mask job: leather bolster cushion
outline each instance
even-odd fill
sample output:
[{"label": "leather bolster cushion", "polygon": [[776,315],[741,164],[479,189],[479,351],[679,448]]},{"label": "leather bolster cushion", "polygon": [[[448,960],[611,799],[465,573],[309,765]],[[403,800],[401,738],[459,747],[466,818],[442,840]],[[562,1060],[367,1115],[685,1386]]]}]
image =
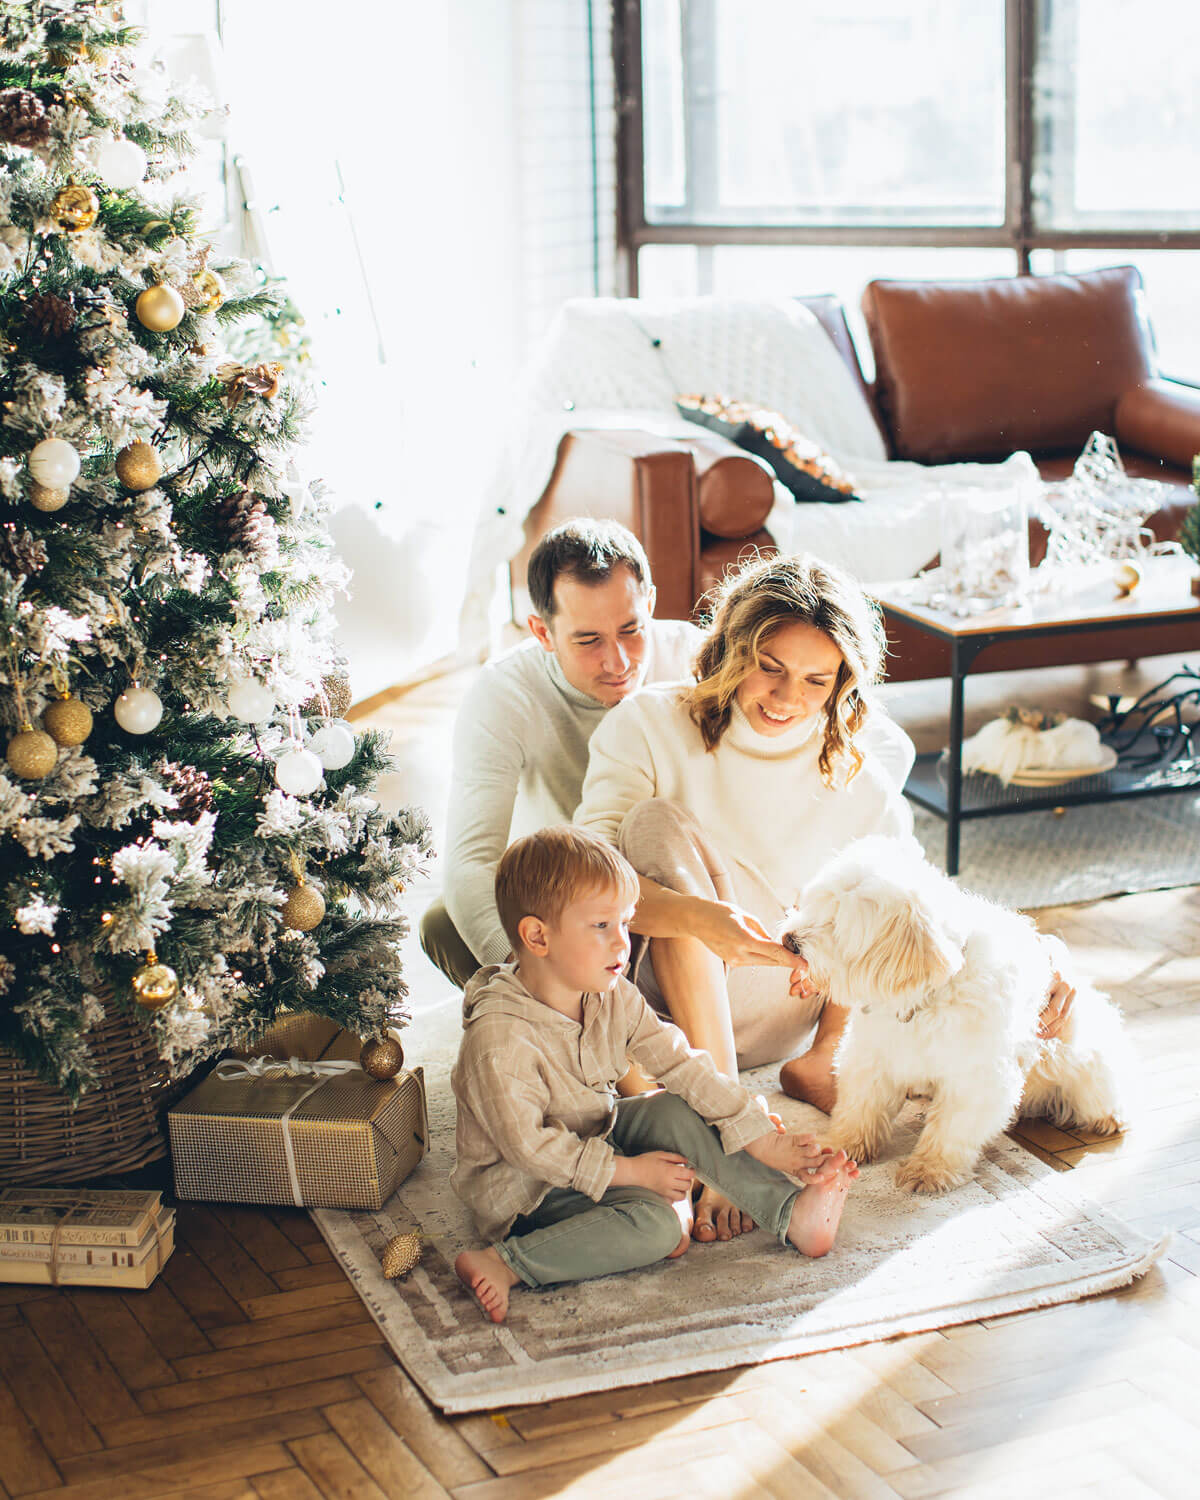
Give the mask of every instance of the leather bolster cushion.
[{"label": "leather bolster cushion", "polygon": [[1132,388],[1121,397],[1116,410],[1115,435],[1120,443],[1175,464],[1187,471],[1191,470],[1193,458],[1200,454],[1200,390],[1176,382],[1153,380]]},{"label": "leather bolster cushion", "polygon": [[1129,388],[1151,378],[1147,336],[1140,314],[1141,273],[1129,265],[1089,273],[989,279],[973,282],[872,281],[864,290],[862,303],[876,362],[876,394],[898,458],[937,462],[1005,457],[1016,450],[1080,449],[1094,429],[1112,434],[1117,401]]},{"label": "leather bolster cushion", "polygon": [[766,463],[719,435],[701,432],[696,435],[673,440],[692,452],[696,479],[697,509],[701,528],[715,536],[732,539],[743,538],[756,532],[763,526],[774,503],[774,474]]}]

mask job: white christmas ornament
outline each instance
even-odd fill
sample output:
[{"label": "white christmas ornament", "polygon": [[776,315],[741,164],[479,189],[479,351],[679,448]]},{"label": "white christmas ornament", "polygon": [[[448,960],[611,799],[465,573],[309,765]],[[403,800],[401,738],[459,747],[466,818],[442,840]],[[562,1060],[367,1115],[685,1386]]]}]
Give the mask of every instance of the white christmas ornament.
[{"label": "white christmas ornament", "polygon": [[315,791],[323,782],[323,766],[317,756],[306,749],[294,748],[282,755],[276,763],[275,779],[281,790],[293,796],[306,796]]},{"label": "white christmas ornament", "polygon": [[135,142],[123,138],[103,142],[94,154],[97,172],[112,189],[118,190],[134,188],[143,182],[147,168],[147,159],[145,153]]},{"label": "white christmas ornament", "polygon": [[275,708],[274,697],[266,687],[252,679],[234,683],[227,695],[227,705],[232,716],[244,723],[259,724],[267,722],[273,715]]},{"label": "white christmas ornament", "polygon": [[163,705],[157,694],[150,689],[134,686],[122,692],[115,702],[113,712],[118,725],[129,733],[141,735],[151,732],[158,726],[163,714]]},{"label": "white christmas ornament", "polygon": [[60,438],[47,438],[35,445],[28,457],[29,472],[39,484],[52,489],[60,489],[70,485],[77,478],[80,468],[80,456],[71,444]]},{"label": "white christmas ornament", "polygon": [[319,758],[326,771],[340,770],[349,764],[354,755],[355,743],[353,731],[342,721],[335,721],[317,730],[307,741],[308,749]]}]

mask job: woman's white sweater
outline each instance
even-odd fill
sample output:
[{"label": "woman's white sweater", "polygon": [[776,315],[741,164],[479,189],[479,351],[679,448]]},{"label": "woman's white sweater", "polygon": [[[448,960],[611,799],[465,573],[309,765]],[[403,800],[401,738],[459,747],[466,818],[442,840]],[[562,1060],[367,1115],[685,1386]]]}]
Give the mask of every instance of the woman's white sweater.
[{"label": "woman's white sweater", "polygon": [[778,737],[758,735],[735,702],[731,723],[715,750],[708,752],[682,701],[689,684],[665,684],[644,689],[615,707],[593,733],[582,798],[574,820],[614,842],[623,817],[636,804],[648,798],[671,798],[695,814],[727,862],[741,901],[755,914],[774,921],[775,913],[755,910],[754,892],[770,891],[779,909],[789,907],[812,874],[853,839],[873,833],[901,837],[912,834],[912,817],[900,790],[915,758],[911,741],[880,707],[872,705],[856,743],[865,760],[857,775],[831,789],[822,782],[818,765],[821,715],[802,722]]}]

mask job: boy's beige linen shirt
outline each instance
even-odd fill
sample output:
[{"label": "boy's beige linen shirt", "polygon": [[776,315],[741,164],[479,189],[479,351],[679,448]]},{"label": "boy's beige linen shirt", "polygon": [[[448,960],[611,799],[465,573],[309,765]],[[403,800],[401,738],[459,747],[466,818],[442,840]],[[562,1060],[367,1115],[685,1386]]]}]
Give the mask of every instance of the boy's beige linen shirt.
[{"label": "boy's beige linen shirt", "polygon": [[580,1024],[536,1000],[518,980],[514,963],[481,968],[464,992],[464,1033],[451,1081],[459,1105],[453,1187],[474,1215],[480,1233],[489,1240],[503,1239],[518,1216],[532,1212],[552,1187],[571,1188],[598,1201],[611,1184],[616,1152],[606,1138],[614,1123],[618,1081],[632,1060],[719,1130],[725,1153],[732,1153],[774,1129],[763,1110],[740,1084],[719,1074],[708,1055],[689,1046],[680,1029],[656,1016],[633,984],[622,978],[609,995],[585,994]]}]

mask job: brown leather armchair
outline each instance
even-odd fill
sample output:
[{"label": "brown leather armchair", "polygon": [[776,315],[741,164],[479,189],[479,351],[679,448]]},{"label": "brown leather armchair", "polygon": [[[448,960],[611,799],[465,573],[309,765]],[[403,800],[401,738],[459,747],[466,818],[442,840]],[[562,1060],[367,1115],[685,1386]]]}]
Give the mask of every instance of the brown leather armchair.
[{"label": "brown leather armchair", "polygon": [[[1114,435],[1129,474],[1165,481],[1175,494],[1149,522],[1160,539],[1173,538],[1195,495],[1189,488],[1192,455],[1200,453],[1200,389],[1160,378],[1143,309],[1141,275],[1133,266],[1080,274],[939,283],[882,281],[869,283],[862,300],[877,371],[873,386],[865,382],[841,303],[831,295],[798,299],[815,314],[866,395],[891,456],[928,463],[1000,459],[1018,448],[1030,451],[1044,479],[1065,478],[1092,430]],[[750,549],[773,550],[776,542],[763,526],[773,503],[772,477],[765,465],[697,428],[695,437],[669,439],[639,431],[573,430],[562,439],[551,480],[525,520],[525,545],[511,563],[515,619],[529,612],[524,586],[528,555],[545,530],[572,515],[618,518],[643,540],[658,590],[658,615],[687,619],[730,565]],[[918,633],[895,632],[888,676],[902,680],[942,675],[947,669],[944,649]],[[977,671],[1025,665],[997,647]],[[1097,642],[1096,661],[1123,655],[1119,638]],[[1045,534],[1031,523],[1031,555],[1036,563],[1044,553]],[[1163,650],[1188,649],[1194,641],[1164,642]]]}]

